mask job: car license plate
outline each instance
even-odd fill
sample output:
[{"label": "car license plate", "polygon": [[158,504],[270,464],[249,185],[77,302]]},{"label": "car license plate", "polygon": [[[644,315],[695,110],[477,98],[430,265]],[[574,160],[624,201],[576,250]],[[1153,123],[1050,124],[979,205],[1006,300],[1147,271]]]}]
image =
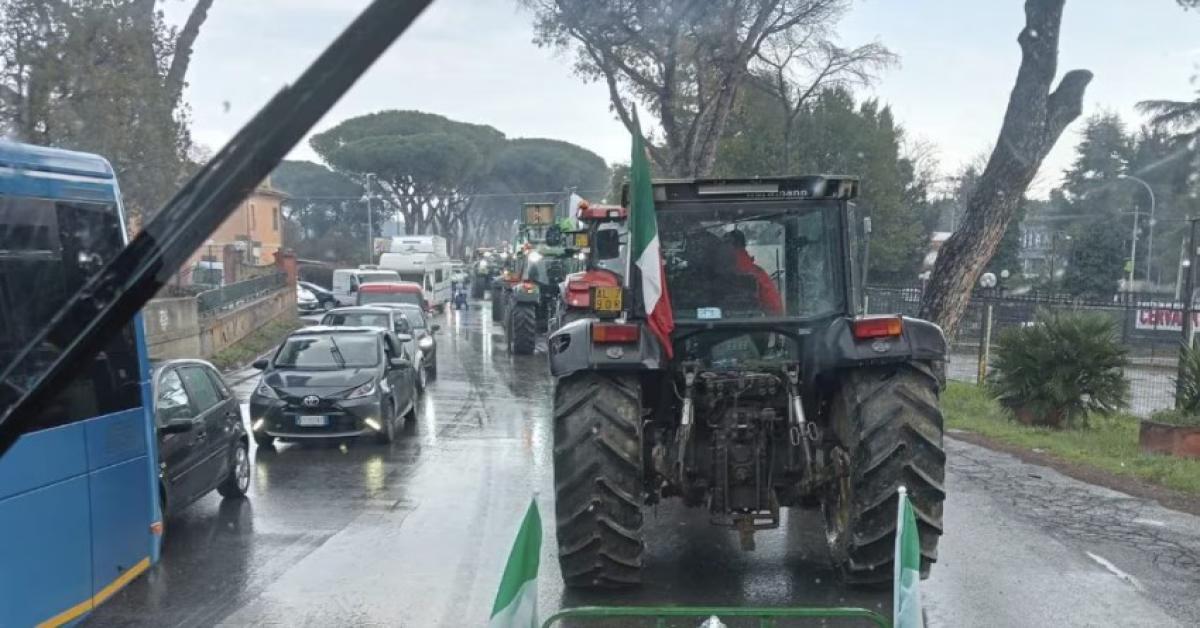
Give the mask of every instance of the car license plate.
[{"label": "car license plate", "polygon": [[596,311],[605,312],[619,312],[622,308],[622,289],[618,287],[604,286],[606,287],[595,287],[595,293],[594,306]]},{"label": "car license plate", "polygon": [[297,417],[297,425],[303,427],[322,427],[328,425],[328,417],[321,415],[301,415]]}]

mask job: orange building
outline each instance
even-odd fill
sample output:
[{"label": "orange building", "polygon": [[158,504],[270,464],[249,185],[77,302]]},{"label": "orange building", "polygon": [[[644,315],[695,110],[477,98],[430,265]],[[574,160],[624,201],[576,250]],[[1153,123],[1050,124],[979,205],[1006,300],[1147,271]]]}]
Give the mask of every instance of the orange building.
[{"label": "orange building", "polygon": [[281,205],[287,195],[271,187],[269,177],[255,189],[211,236],[210,241],[199,253],[206,254],[205,248],[210,245],[217,250],[222,250],[227,244],[245,243],[248,263],[263,265],[275,263],[274,253],[282,247],[283,220]]}]

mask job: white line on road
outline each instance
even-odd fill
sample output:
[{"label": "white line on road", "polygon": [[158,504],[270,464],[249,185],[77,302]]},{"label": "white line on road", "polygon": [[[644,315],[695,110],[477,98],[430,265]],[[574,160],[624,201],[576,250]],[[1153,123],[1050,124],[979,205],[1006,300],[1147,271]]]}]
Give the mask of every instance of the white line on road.
[{"label": "white line on road", "polygon": [[1166,523],[1161,521],[1141,518],[1137,518],[1133,519],[1133,523],[1155,527],[1166,527]]},{"label": "white line on road", "polygon": [[1087,556],[1097,563],[1122,580],[1126,581],[1135,589],[1140,592],[1144,592],[1143,588],[1136,578],[1121,570],[1112,563],[1103,557],[1090,552],[1085,552]]}]

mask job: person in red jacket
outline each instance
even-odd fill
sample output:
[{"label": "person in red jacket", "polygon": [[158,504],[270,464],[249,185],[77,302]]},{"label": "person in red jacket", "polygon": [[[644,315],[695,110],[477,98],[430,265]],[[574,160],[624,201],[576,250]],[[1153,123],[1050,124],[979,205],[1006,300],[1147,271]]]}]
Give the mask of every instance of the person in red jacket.
[{"label": "person in red jacket", "polygon": [[756,264],[753,257],[746,252],[746,241],[745,236],[740,230],[734,230],[726,235],[727,240],[733,249],[734,268],[740,273],[752,275],[757,283],[757,297],[760,305],[766,314],[770,316],[778,316],[784,313],[783,301],[778,289],[768,273]]}]

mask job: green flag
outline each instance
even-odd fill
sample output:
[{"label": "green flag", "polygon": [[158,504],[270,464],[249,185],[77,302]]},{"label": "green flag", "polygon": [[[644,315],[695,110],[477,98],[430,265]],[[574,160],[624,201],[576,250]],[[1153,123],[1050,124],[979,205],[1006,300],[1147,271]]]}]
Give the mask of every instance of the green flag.
[{"label": "green flag", "polygon": [[542,534],[541,521],[536,501],[532,499],[511,550],[494,604],[488,626],[492,628],[538,628],[537,599],[537,577],[539,568]]},{"label": "green flag", "polygon": [[893,603],[894,619],[893,624],[894,628],[922,628],[923,624],[919,591],[920,575],[920,541],[914,512],[904,487],[899,487],[898,520],[895,549],[894,596]]}]

